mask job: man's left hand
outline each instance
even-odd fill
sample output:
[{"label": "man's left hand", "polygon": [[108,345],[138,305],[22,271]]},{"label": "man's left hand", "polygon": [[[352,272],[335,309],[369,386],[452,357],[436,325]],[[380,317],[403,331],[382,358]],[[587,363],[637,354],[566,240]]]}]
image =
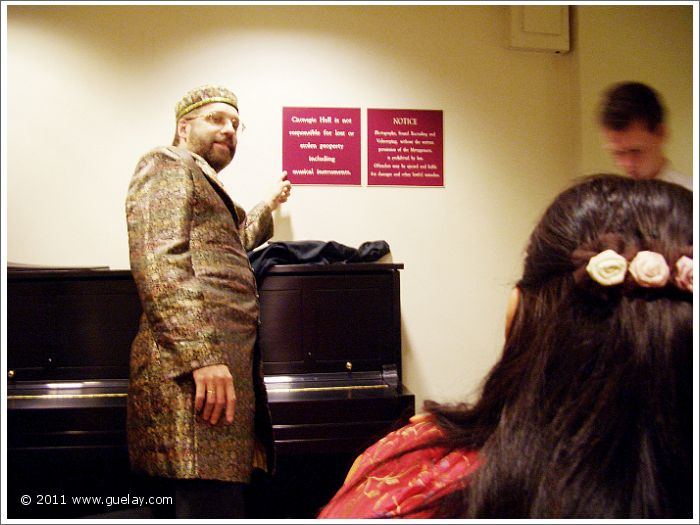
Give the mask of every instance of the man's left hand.
[{"label": "man's left hand", "polygon": [[226,423],[231,424],[234,418],[236,398],[234,383],[228,366],[220,364],[202,367],[191,372],[195,383],[195,411],[206,421],[214,425],[219,421],[220,416],[224,413]]}]

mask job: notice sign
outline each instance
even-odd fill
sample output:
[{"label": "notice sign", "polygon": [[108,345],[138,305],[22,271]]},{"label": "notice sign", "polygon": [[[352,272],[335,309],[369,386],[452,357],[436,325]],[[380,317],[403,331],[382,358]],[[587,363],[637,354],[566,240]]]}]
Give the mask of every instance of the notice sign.
[{"label": "notice sign", "polygon": [[328,184],[361,185],[361,165],[360,108],[311,108],[283,107],[283,170],[287,171],[289,181],[293,184]]},{"label": "notice sign", "polygon": [[437,186],[444,186],[443,169],[443,129],[442,110],[404,110],[368,109],[367,121],[368,135],[368,185]]}]

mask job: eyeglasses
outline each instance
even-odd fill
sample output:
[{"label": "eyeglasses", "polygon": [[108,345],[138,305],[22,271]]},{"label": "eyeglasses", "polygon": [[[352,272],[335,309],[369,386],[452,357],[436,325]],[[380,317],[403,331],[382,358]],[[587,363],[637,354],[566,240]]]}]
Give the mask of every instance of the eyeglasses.
[{"label": "eyeglasses", "polygon": [[245,125],[236,117],[232,117],[224,112],[210,112],[191,117],[187,120],[192,120],[198,118],[202,118],[209,123],[214,126],[222,128],[230,123],[235,133],[242,133],[245,129]]}]

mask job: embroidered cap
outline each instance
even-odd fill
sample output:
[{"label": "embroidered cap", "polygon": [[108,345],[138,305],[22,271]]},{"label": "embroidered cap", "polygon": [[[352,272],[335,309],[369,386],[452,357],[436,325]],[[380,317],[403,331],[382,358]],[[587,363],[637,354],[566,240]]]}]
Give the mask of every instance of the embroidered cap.
[{"label": "embroidered cap", "polygon": [[222,102],[232,106],[238,111],[237,99],[236,95],[231,91],[223,86],[213,85],[205,85],[196,88],[188,92],[175,106],[176,120],[178,120],[183,116],[193,110],[207,104],[215,102]]}]

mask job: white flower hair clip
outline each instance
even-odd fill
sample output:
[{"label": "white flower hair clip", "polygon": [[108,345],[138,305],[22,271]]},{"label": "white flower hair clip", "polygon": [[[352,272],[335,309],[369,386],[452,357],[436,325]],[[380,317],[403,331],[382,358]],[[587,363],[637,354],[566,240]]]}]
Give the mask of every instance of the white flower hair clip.
[{"label": "white flower hair clip", "polygon": [[[693,262],[692,255],[682,255],[676,260],[675,265],[671,268],[662,254],[655,251],[647,250],[638,251],[630,261],[632,247],[621,254],[614,249],[609,248],[597,253],[585,245],[583,245],[572,252],[571,259],[576,268],[573,273],[574,281],[581,286],[587,281],[586,276],[592,281],[603,287],[612,287],[625,283],[629,271],[630,279],[626,282],[647,289],[658,289],[665,288],[669,284],[681,291],[693,294]],[[621,247],[625,244],[620,237],[615,234],[605,234],[604,244]],[[692,253],[692,245],[682,248],[681,253]]]},{"label": "white flower hair clip", "polygon": [[665,286],[669,280],[670,270],[664,258],[661,254],[650,251],[639,251],[629,265],[629,271],[633,278],[641,287],[650,288],[660,288]]},{"label": "white flower hair clip", "polygon": [[586,268],[588,275],[596,282],[604,286],[612,286],[620,284],[624,281],[628,266],[627,260],[612,249],[608,249],[590,258]]}]

